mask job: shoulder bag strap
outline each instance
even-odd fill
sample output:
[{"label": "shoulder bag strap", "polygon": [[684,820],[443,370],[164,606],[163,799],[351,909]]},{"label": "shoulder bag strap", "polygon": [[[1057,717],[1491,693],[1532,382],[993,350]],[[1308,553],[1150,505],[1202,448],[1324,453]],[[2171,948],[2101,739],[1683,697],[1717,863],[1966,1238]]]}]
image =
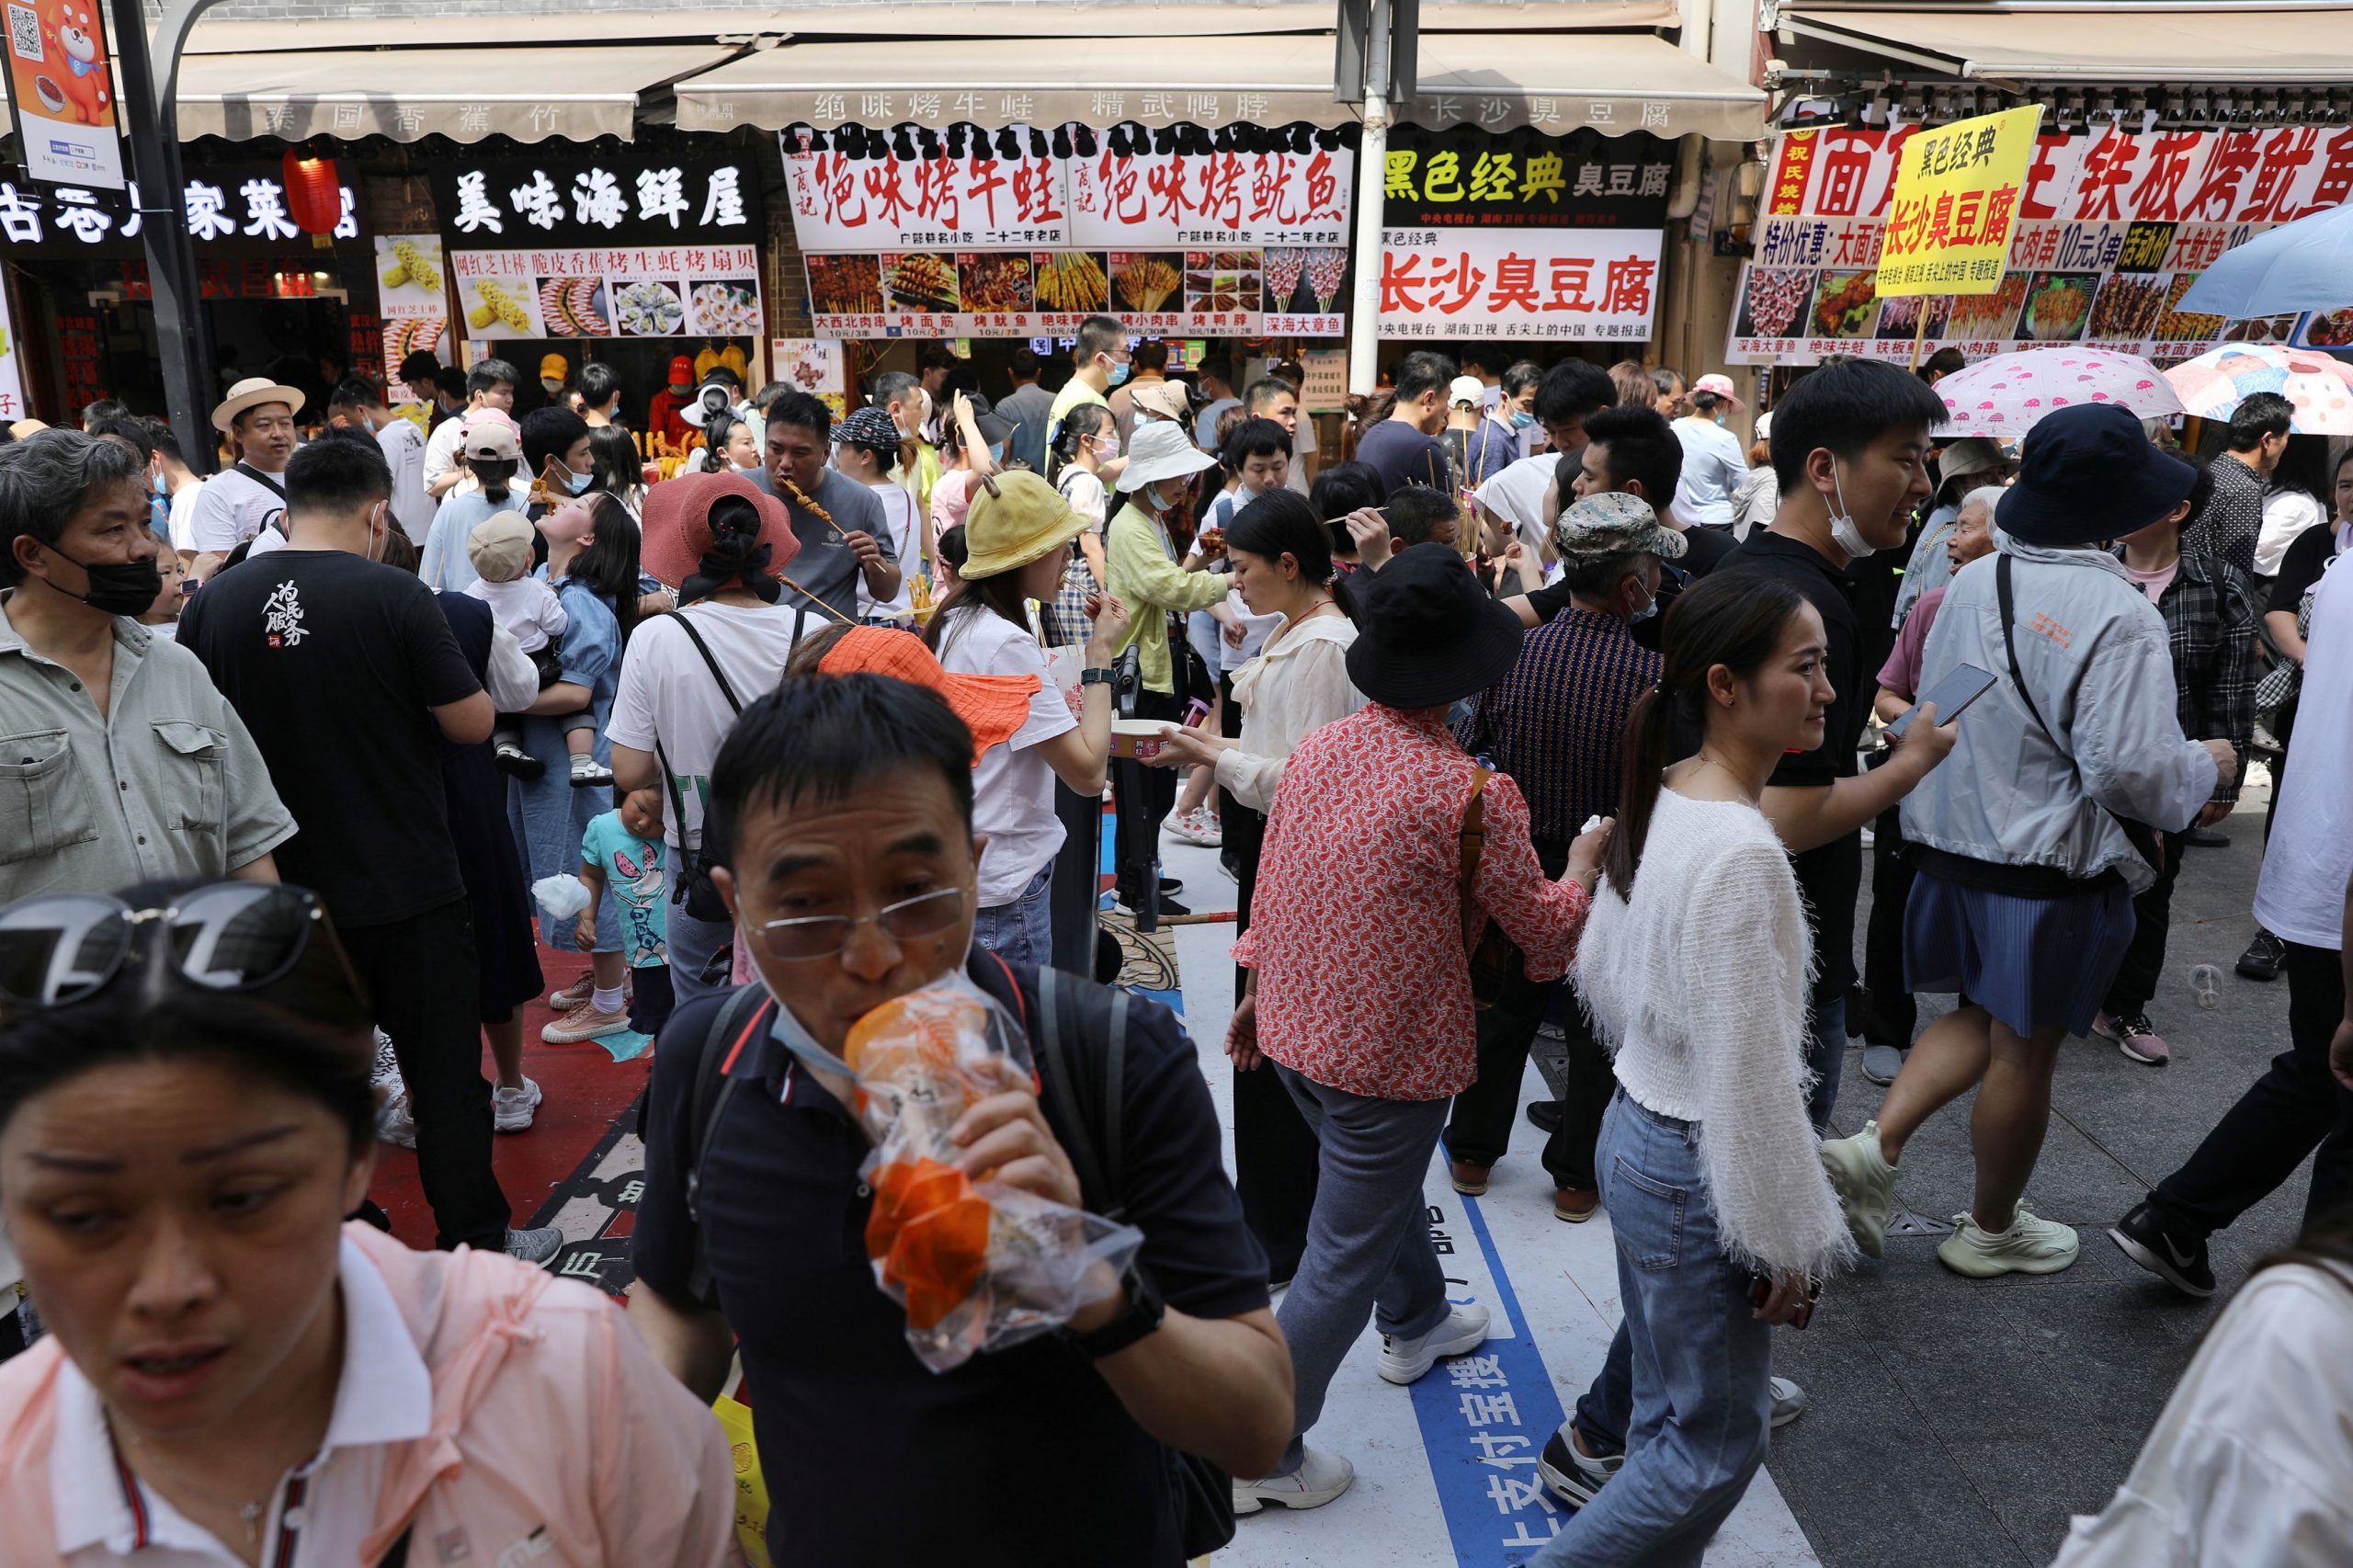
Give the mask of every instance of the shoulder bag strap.
[{"label": "shoulder bag strap", "polygon": [[1466,952],[1476,951],[1485,921],[1477,912],[1476,878],[1484,838],[1483,790],[1494,773],[1490,768],[1474,768],[1473,788],[1460,829],[1460,896],[1463,940]]},{"label": "shoulder bag strap", "polygon": [[287,498],[287,494],[280,483],[244,461],[241,460],[233,466],[234,471],[270,491],[283,503]]},{"label": "shoulder bag strap", "polygon": [[741,987],[718,1012],[702,1042],[697,1066],[688,1131],[690,1141],[685,1194],[687,1209],[696,1226],[693,1260],[688,1279],[689,1293],[699,1301],[712,1301],[712,1280],[699,1210],[704,1164],[722,1114],[741,1081],[723,1072],[727,1059],[766,1022],[772,1002],[764,987],[756,983]]},{"label": "shoulder bag strap", "polygon": [[[1040,1022],[1033,1043],[1045,1068],[1046,1088],[1061,1113],[1065,1146],[1084,1194],[1109,1220],[1122,1221],[1127,1208],[1120,1196],[1122,1095],[1129,999],[1125,992],[1110,987],[1106,1049],[1108,1054],[1085,1048],[1078,999],[1065,992],[1070,982],[1059,970],[1039,970]],[[1097,1092],[1082,1096],[1078,1074],[1086,1071]]]},{"label": "shoulder bag strap", "polygon": [[2009,673],[2021,699],[2037,726],[2055,746],[2056,743],[2024,682],[2015,643],[2014,631],[2015,609],[2011,574],[2011,557],[2006,551],[1998,556],[1995,570],[1998,606]]},{"label": "shoulder bag strap", "polygon": [[740,715],[744,706],[734,693],[723,672],[700,634],[682,608],[663,612],[680,625],[701,656],[733,712]]}]

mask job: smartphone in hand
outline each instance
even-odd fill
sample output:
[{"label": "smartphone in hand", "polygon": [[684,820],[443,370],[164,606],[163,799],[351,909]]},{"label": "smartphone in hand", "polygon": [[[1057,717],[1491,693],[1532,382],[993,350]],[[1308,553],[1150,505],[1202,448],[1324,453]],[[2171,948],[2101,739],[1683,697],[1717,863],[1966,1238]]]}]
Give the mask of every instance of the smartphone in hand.
[{"label": "smartphone in hand", "polygon": [[1931,690],[1921,695],[1917,702],[1888,726],[1889,735],[1899,737],[1907,730],[1921,703],[1934,703],[1939,725],[1952,721],[1995,685],[1996,677],[1990,672],[1965,663],[1957,665]]}]

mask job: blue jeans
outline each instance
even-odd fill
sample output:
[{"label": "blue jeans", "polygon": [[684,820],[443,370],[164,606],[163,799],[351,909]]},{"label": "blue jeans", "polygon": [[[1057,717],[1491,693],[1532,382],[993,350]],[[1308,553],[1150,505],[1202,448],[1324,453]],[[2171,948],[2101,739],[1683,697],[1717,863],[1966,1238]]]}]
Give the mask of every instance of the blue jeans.
[{"label": "blue jeans", "polygon": [[1409,1338],[1427,1334],[1450,1313],[1442,1272],[1431,1243],[1421,1189],[1451,1101],[1393,1101],[1359,1096],[1320,1084],[1271,1062],[1259,1070],[1278,1073],[1320,1143],[1318,1185],[1302,1258],[1278,1317],[1291,1353],[1295,1378],[1295,1434],[1274,1474],[1290,1474],[1304,1461],[1304,1435],[1317,1422],[1331,1379],[1371,1315],[1380,1332]]},{"label": "blue jeans", "polygon": [[1816,999],[1811,1007],[1805,1054],[1806,1067],[1816,1076],[1808,1099],[1809,1117],[1818,1133],[1826,1135],[1839,1091],[1847,1045],[1846,1017],[1847,1002],[1845,993],[1827,1000]]},{"label": "blue jeans", "polygon": [[1737,1504],[1766,1454],[1769,1437],[1770,1329],[1752,1315],[1749,1272],[1725,1256],[1703,1186],[1696,1127],[1647,1110],[1620,1090],[1612,1099],[1597,1152],[1600,1190],[1614,1229],[1624,1318],[1610,1360],[1623,1363],[1625,1382],[1613,1391],[1608,1365],[1578,1407],[1578,1423],[1632,1392],[1625,1466],[1532,1562],[1529,1568],[1697,1568],[1707,1543]]},{"label": "blue jeans", "polygon": [[715,984],[704,983],[704,974],[715,954],[733,940],[734,928],[731,921],[700,921],[688,914],[684,902],[673,902],[665,910],[666,945],[676,1006],[681,1007],[697,999],[726,990],[732,983],[723,975]]},{"label": "blue jeans", "polygon": [[1042,968],[1052,965],[1051,920],[1051,862],[1048,863],[1011,903],[976,910],[972,937],[974,944],[994,953],[1009,963],[1022,963]]}]

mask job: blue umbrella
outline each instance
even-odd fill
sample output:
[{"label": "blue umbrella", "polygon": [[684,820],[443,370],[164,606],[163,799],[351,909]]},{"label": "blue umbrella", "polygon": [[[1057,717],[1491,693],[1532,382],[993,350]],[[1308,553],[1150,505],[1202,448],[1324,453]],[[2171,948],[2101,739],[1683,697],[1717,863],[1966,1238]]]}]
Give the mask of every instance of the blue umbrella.
[{"label": "blue umbrella", "polygon": [[2353,300],[2353,204],[2347,204],[2276,227],[2225,253],[2200,276],[2177,305],[2177,310],[2242,319],[2344,306]]}]

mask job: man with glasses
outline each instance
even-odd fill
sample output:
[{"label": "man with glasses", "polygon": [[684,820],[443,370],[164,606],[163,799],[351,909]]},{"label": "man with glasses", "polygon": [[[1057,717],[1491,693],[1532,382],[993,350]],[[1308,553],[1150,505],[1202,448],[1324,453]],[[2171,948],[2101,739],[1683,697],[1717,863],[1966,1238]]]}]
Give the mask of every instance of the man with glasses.
[{"label": "man with glasses", "polygon": [[[702,1400],[716,1396],[738,1350],[772,1499],[769,1551],[776,1559],[862,1568],[947,1560],[979,1568],[1074,1568],[1102,1562],[1175,1568],[1198,1545],[1165,1450],[1177,1448],[1237,1473],[1263,1473],[1288,1437],[1292,1399],[1289,1357],[1268,1309],[1263,1261],[1220,1163],[1220,1131],[1190,1041],[1165,1008],[1134,1001],[1120,1031],[1103,988],[971,950],[979,853],[972,833],[972,734],[938,694],[902,680],[855,674],[797,676],[747,708],[721,749],[710,777],[704,847],[758,978],[751,987],[682,1006],[661,1036],[645,1112],[645,1190],[633,1233],[631,1316],[658,1357]],[[1060,1329],[934,1372],[909,1351],[907,1312],[878,1287],[863,1239],[874,1197],[860,1169],[870,1150],[845,1053],[852,1026],[885,1003],[941,983],[978,986],[1028,1031],[1035,1056],[1047,1017],[1070,1019],[1040,1094],[1029,1076],[968,1108],[949,1133],[983,1193],[1011,1187],[1098,1214],[1117,1206],[1144,1237],[1138,1257]],[[1049,1483],[1042,1495],[1015,1497],[1003,1480],[1011,1456]],[[1071,1154],[1080,1131],[1102,1158],[1100,1176],[1083,1188]],[[1124,1040],[1116,1072],[1102,1059]]]}]

